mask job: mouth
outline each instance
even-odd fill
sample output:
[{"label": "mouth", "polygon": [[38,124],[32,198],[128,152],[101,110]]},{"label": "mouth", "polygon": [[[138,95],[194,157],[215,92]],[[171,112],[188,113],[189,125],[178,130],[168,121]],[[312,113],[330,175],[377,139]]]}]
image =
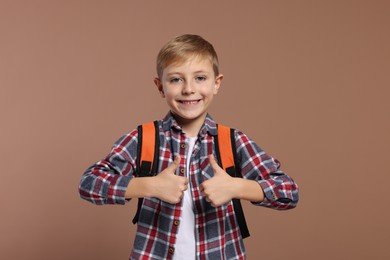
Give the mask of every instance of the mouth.
[{"label": "mouth", "polygon": [[196,100],[178,100],[179,103],[186,105],[193,105],[198,103],[199,101],[200,103],[200,99]]}]

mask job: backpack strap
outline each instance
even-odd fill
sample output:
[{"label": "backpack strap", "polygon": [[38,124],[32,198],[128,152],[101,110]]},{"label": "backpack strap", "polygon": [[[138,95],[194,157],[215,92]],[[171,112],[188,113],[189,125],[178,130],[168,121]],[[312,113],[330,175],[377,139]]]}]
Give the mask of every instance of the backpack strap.
[{"label": "backpack strap", "polygon": [[[237,158],[237,152],[234,132],[235,130],[231,128],[217,124],[218,132],[218,138],[215,139],[215,149],[217,158],[220,163],[220,167],[226,171],[231,177],[235,177],[242,178],[241,172],[239,167],[237,167],[238,163]],[[244,214],[241,203],[239,199],[233,199],[233,205],[235,214],[241,233],[242,237],[245,238],[250,236],[249,230],[247,226]]]},{"label": "backpack strap", "polygon": [[[159,139],[159,132],[158,121],[154,121],[138,126],[138,136],[137,157],[136,164],[137,170],[136,175],[139,177],[147,177],[154,176],[157,170],[159,149],[160,144]],[[133,224],[137,223],[143,202],[143,198],[139,198],[136,213],[132,221]]]}]

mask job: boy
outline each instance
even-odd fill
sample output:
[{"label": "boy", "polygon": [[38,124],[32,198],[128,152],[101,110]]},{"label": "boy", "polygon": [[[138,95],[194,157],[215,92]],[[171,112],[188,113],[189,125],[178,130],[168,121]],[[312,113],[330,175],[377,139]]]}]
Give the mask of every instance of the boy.
[{"label": "boy", "polygon": [[281,209],[289,209],[295,207],[298,201],[298,189],[293,180],[279,169],[280,163],[268,155],[263,151],[241,131],[234,130],[234,138],[237,149],[237,162],[243,178],[232,178],[216,163],[214,142],[218,134],[216,124],[206,111],[220,87],[223,76],[219,72],[217,55],[212,45],[201,37],[196,35],[182,35],[173,39],[163,46],[157,57],[157,77],[154,82],[162,98],[166,100],[170,110],[163,120],[158,121],[159,137],[160,142],[157,174],[151,177],[137,178],[137,165],[138,129],[134,130],[117,141],[106,158],[92,166],[83,174],[79,189],[81,197],[96,204],[122,204],[133,198],[144,198],[138,221],[137,231],[130,259],[245,259],[245,249],[232,205],[232,199],[241,199],[250,201],[255,205]]}]

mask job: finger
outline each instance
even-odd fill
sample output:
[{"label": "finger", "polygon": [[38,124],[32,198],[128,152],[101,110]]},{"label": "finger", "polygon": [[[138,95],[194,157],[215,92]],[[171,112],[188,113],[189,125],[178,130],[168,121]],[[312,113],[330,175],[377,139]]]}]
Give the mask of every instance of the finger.
[{"label": "finger", "polygon": [[183,178],[184,179],[184,183],[183,181],[181,185],[183,191],[187,190],[188,186],[187,184],[189,183]]},{"label": "finger", "polygon": [[179,167],[181,158],[180,155],[177,155],[171,165],[168,166],[168,168],[174,171]]},{"label": "finger", "polygon": [[209,154],[209,158],[208,156],[210,164],[213,170],[216,171],[219,169],[220,169],[220,167],[216,161],[215,157],[211,154],[210,156]]}]

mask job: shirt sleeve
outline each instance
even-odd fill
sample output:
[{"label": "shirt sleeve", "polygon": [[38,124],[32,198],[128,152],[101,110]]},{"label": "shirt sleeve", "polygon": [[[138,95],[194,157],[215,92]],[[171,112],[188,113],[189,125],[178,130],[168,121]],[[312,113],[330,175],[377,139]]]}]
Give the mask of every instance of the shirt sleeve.
[{"label": "shirt sleeve", "polygon": [[136,165],[135,163],[137,150],[138,134],[137,130],[135,130],[130,133],[120,138],[113,146],[110,153],[102,160],[97,162],[86,170],[82,176],[79,187],[80,197],[97,205],[106,204],[126,204],[125,194],[128,184],[133,177],[136,169]]},{"label": "shirt sleeve", "polygon": [[280,162],[267,154],[253,141],[240,131],[236,130],[235,134],[238,160],[240,164],[243,178],[254,180],[258,182],[264,193],[264,200],[261,202],[251,202],[255,205],[267,207],[280,210],[290,209],[296,207],[299,199],[298,186],[290,176],[289,176],[280,169]]}]

